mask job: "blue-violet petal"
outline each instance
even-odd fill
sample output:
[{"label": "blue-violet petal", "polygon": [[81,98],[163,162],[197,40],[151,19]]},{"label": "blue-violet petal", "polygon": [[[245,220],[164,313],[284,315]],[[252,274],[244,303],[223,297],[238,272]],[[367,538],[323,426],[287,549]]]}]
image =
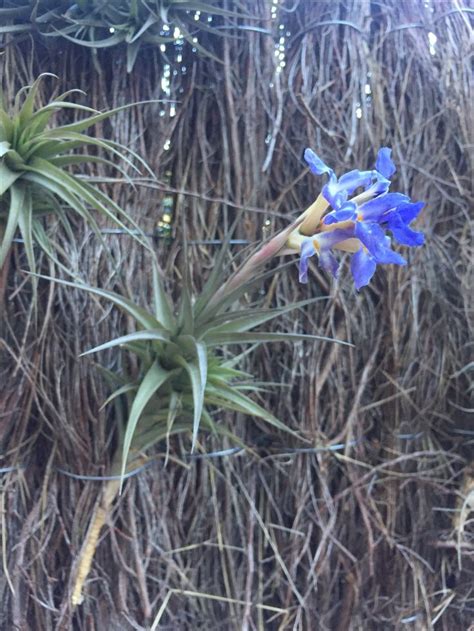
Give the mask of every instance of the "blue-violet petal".
[{"label": "blue-violet petal", "polygon": [[376,260],[367,252],[362,248],[352,255],[351,264],[351,270],[355,285],[358,291],[364,286],[368,285],[376,270]]},{"label": "blue-violet petal", "polygon": [[389,178],[396,172],[396,168],[391,158],[391,154],[392,150],[388,147],[384,147],[379,150],[376,161],[376,170],[384,176],[384,177]]}]

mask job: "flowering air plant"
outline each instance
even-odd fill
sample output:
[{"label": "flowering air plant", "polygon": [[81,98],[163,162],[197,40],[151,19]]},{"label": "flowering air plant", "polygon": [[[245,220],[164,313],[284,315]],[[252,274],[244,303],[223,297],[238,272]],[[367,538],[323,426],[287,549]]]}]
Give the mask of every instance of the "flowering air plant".
[{"label": "flowering air plant", "polygon": [[145,450],[177,433],[184,433],[192,436],[192,449],[197,445],[198,432],[203,430],[238,440],[229,427],[215,420],[215,412],[222,410],[236,411],[262,420],[275,428],[299,435],[248,396],[261,388],[250,375],[238,369],[240,354],[224,357],[222,350],[228,346],[277,342],[318,341],[346,342],[316,336],[258,331],[261,325],[293,309],[302,308],[318,299],[314,298],[277,309],[262,309],[255,303],[242,310],[234,307],[253,286],[260,284],[275,271],[264,271],[265,266],[272,258],[296,253],[300,255],[299,281],[307,282],[309,259],[316,254],[323,269],[336,277],[339,266],[335,251],[352,252],[351,269],[357,290],[369,283],[378,264],[406,265],[405,259],[392,249],[388,232],[402,245],[421,246],[425,237],[410,227],[424,203],[413,203],[407,195],[389,192],[390,178],[395,171],[390,149],[382,148],[379,152],[374,170],[349,172],[339,177],[309,148],[304,155],[313,173],[330,175],[317,200],[292,223],[263,244],[225,281],[224,262],[229,235],[201,294],[193,301],[188,276],[184,269],[180,302],[174,308],[164,290],[157,265],[153,265],[153,308],[150,312],[116,293],[73,282],[50,280],[88,291],[113,303],[135,322],[135,331],[106,342],[84,354],[95,353],[117,347],[136,356],[138,370],[134,375],[118,374],[102,368],[117,388],[105,403],[113,402],[116,410],[115,417],[128,419],[118,429],[118,442],[111,473],[115,478],[106,483],[101,500],[91,521],[79,559],[72,592],[72,606],[82,603],[82,589],[90,569],[98,538],[127,472],[142,461]]}]

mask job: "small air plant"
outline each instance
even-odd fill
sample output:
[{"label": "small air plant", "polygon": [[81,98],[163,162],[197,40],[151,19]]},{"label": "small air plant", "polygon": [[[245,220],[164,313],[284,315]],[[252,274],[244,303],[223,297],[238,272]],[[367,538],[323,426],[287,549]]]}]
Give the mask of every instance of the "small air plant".
[{"label": "small air plant", "polygon": [[[278,256],[300,253],[300,280],[306,283],[309,256],[317,254],[322,268],[336,276],[339,266],[333,250],[353,252],[351,268],[357,290],[367,284],[379,263],[405,264],[404,259],[391,249],[385,230],[390,230],[398,241],[406,245],[421,245],[424,236],[408,227],[422,206],[411,202],[407,196],[389,192],[390,178],[394,171],[389,149],[383,148],[379,153],[374,171],[352,171],[339,178],[309,149],[305,155],[311,169],[318,174],[329,172],[329,181],[316,201],[291,224],[264,243],[224,282],[224,263],[227,247],[223,248],[199,297],[193,301],[186,271],[183,277],[180,304],[173,308],[163,288],[157,264],[153,268],[153,312],[148,311],[117,294],[73,282],[51,280],[87,291],[110,301],[135,321],[136,331],[107,342],[83,354],[97,353],[116,347],[135,355],[139,368],[136,375],[118,375],[106,370],[107,377],[118,387],[106,402],[124,406],[127,421],[119,431],[118,446],[110,473],[116,477],[105,485],[101,501],[92,518],[79,558],[72,591],[72,606],[81,604],[83,586],[89,572],[101,529],[119,492],[127,471],[143,461],[145,450],[179,432],[192,436],[191,450],[195,448],[199,430],[226,436],[238,442],[232,430],[216,420],[212,411],[233,410],[263,420],[278,429],[302,438],[245,393],[257,393],[262,384],[253,383],[252,376],[238,369],[240,355],[225,359],[221,350],[228,346],[277,342],[326,341],[349,344],[343,341],[312,335],[264,332],[257,328],[283,314],[310,304],[319,299],[313,298],[277,309],[261,309],[257,303],[235,310],[235,305],[250,289],[275,273],[264,269],[268,262]],[[364,191],[349,199],[356,189]]]},{"label": "small air plant", "polygon": [[[128,175],[116,163],[117,158],[128,166],[139,172],[134,162],[147,168],[145,163],[133,151],[115,142],[92,137],[81,132],[133,105],[128,105],[101,113],[88,107],[66,100],[80,90],[71,90],[54,98],[42,107],[36,107],[40,84],[48,74],[41,74],[33,84],[19,91],[12,106],[0,105],[0,272],[6,265],[14,237],[18,230],[23,240],[29,269],[34,272],[36,267],[33,243],[37,244],[53,258],[53,247],[47,236],[42,219],[46,215],[55,215],[72,236],[68,218],[71,212],[80,216],[96,233],[101,234],[92,209],[130,233],[126,224],[134,224],[126,212],[76,169],[97,163],[104,164],[119,172],[130,181]],[[56,113],[68,109],[87,115],[76,122],[59,126],[51,125]],[[92,146],[113,156],[115,161],[94,155],[85,150],[86,146]]]}]

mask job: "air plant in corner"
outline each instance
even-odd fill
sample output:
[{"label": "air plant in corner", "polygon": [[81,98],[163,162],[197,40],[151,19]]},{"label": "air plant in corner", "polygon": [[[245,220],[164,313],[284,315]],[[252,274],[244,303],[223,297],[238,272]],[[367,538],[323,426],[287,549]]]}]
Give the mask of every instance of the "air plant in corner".
[{"label": "air plant in corner", "polygon": [[339,178],[312,150],[306,150],[305,157],[312,171],[319,175],[327,173],[330,177],[315,202],[292,223],[256,249],[240,267],[225,280],[223,271],[226,249],[225,244],[201,293],[194,301],[185,272],[180,301],[174,308],[164,290],[157,263],[153,274],[153,310],[149,311],[118,294],[74,282],[56,281],[69,286],[82,289],[112,302],[134,321],[136,330],[89,350],[83,354],[97,353],[115,347],[136,356],[139,369],[135,375],[118,374],[103,369],[116,388],[104,405],[114,402],[116,419],[127,419],[118,429],[118,444],[111,471],[112,478],[104,487],[101,500],[92,517],[77,563],[72,586],[72,606],[81,604],[83,587],[91,566],[99,535],[127,473],[146,459],[146,450],[180,432],[192,437],[192,449],[196,447],[199,431],[206,431],[238,441],[230,428],[215,420],[213,412],[221,410],[237,411],[298,437],[298,433],[283,423],[248,395],[259,391],[259,384],[252,382],[252,376],[239,369],[239,354],[224,358],[222,349],[228,346],[280,342],[313,341],[347,342],[318,336],[266,332],[258,328],[290,310],[299,309],[318,299],[313,298],[281,308],[263,309],[256,303],[243,309],[236,306],[251,287],[260,285],[276,271],[265,271],[266,265],[276,257],[300,254],[300,282],[307,282],[309,259],[316,254],[321,268],[336,277],[339,269],[337,251],[352,253],[351,269],[357,291],[368,284],[378,264],[405,265],[405,260],[392,249],[388,231],[401,245],[422,246],[424,236],[410,227],[424,203],[413,203],[408,196],[389,192],[390,178],[395,170],[388,148],[379,150],[375,169],[368,171],[353,170]]},{"label": "air plant in corner", "polygon": [[[120,166],[110,160],[90,153],[83,148],[90,146],[105,152],[139,172],[134,162],[148,168],[144,162],[134,152],[118,143],[85,135],[84,131],[114,114],[135,104],[122,106],[102,113],[66,99],[80,90],[70,90],[54,98],[41,108],[36,106],[41,81],[50,74],[45,73],[39,76],[33,84],[20,90],[11,106],[0,103],[0,276],[2,287],[6,281],[9,256],[13,240],[18,230],[23,240],[29,269],[34,272],[36,267],[33,243],[38,244],[52,259],[54,249],[45,230],[42,219],[45,215],[54,215],[63,224],[69,235],[73,238],[68,218],[71,212],[79,215],[100,237],[100,230],[91,209],[110,220],[130,233],[126,224],[134,224],[130,217],[112,200],[82,174],[70,170],[97,163],[104,164],[119,172],[130,182],[129,177]],[[55,126],[50,124],[59,111],[68,109],[86,115],[81,120],[68,124]],[[5,290],[0,288],[0,295]]]},{"label": "air plant in corner", "polygon": [[217,35],[222,35],[222,31],[213,25],[212,21],[214,17],[241,18],[249,17],[240,4],[234,1],[232,9],[223,8],[218,0],[117,0],[113,1],[91,0],[64,1],[49,7],[41,13],[41,0],[35,21],[42,35],[50,37],[63,37],[76,44],[89,48],[93,51],[122,44],[126,44],[127,72],[132,71],[140,48],[145,44],[158,46],[174,43],[177,39],[187,41],[197,50],[220,61],[212,52],[200,44],[197,37],[202,30]]}]

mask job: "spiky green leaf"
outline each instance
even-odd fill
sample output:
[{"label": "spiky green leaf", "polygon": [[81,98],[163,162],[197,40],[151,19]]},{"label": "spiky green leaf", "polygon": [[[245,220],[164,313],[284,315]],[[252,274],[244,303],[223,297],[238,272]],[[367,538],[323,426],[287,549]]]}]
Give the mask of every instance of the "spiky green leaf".
[{"label": "spiky green leaf", "polygon": [[177,363],[185,369],[189,376],[192,388],[193,400],[194,407],[193,422],[192,449],[193,451],[195,446],[201,418],[204,401],[204,395],[206,387],[207,377],[207,353],[205,345],[194,340],[195,354],[195,359],[191,361],[187,361],[181,357],[177,357]]},{"label": "spiky green leaf", "polygon": [[13,184],[10,189],[10,203],[5,230],[4,232],[2,241],[0,245],[0,269],[2,268],[12,244],[13,239],[18,226],[19,218],[24,206],[25,198],[25,188],[19,185]]},{"label": "spiky green leaf", "polygon": [[128,462],[128,457],[137,425],[145,408],[161,386],[169,380],[173,373],[164,369],[155,361],[142,380],[132,404],[125,432],[122,451],[122,460],[121,475],[124,476]]},{"label": "spiky green leaf", "polygon": [[133,342],[146,340],[147,341],[156,341],[165,342],[169,341],[169,336],[164,329],[159,330],[149,330],[139,331],[116,338],[84,352],[79,356],[83,356],[112,348],[117,346],[121,346],[128,343]]},{"label": "spiky green leaf", "polygon": [[212,339],[212,342],[208,342],[209,346],[237,344],[284,342],[288,342],[292,343],[302,341],[321,341],[337,343],[343,345],[353,347],[353,344],[346,341],[324,336],[301,334],[252,332],[253,333],[227,333],[215,334]]},{"label": "spiky green leaf", "polygon": [[73,288],[83,290],[108,300],[117,306],[128,315],[135,319],[139,325],[146,329],[158,329],[165,330],[164,326],[146,310],[140,307],[131,301],[116,293],[77,282],[73,282],[42,275],[35,275],[37,276],[57,283],[65,286],[69,286]]}]

